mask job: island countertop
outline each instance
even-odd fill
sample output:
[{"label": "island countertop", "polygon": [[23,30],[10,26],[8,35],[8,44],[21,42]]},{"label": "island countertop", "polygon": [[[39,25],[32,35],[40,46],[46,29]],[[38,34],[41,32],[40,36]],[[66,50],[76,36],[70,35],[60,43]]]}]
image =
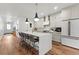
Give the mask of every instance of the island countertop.
[{"label": "island countertop", "polygon": [[51,33],[39,32],[25,32],[25,33],[33,35],[40,37],[47,35],[50,35]]}]

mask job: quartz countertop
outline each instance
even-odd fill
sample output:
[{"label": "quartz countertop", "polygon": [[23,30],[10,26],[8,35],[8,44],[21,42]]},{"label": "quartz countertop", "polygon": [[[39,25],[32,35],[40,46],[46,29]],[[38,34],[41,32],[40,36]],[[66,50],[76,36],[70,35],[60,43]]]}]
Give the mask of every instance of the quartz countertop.
[{"label": "quartz countertop", "polygon": [[25,32],[25,33],[34,35],[39,37],[47,35],[50,35],[51,33],[39,32]]}]

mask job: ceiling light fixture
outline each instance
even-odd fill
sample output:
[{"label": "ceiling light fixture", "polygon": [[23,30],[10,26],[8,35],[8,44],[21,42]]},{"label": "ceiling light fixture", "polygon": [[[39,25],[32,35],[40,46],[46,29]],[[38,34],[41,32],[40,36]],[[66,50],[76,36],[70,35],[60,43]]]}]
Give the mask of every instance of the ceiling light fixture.
[{"label": "ceiling light fixture", "polygon": [[54,9],[57,10],[58,8],[58,6],[55,6]]},{"label": "ceiling light fixture", "polygon": [[35,14],[34,21],[39,21],[39,18],[37,12],[37,8],[38,4],[37,3],[35,4],[36,8],[36,13]]}]

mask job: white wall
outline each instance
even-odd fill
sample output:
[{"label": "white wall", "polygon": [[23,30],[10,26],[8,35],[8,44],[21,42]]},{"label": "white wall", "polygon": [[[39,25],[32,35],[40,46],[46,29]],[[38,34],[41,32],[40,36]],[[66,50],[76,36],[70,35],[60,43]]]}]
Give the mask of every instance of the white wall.
[{"label": "white wall", "polygon": [[26,31],[26,24],[24,19],[23,18],[19,18],[19,31],[18,29],[19,32]]},{"label": "white wall", "polygon": [[4,31],[4,26],[2,18],[0,16],[0,35],[3,35]]},{"label": "white wall", "polygon": [[62,25],[62,23],[61,12],[60,12],[56,14],[53,14],[50,18],[50,27],[61,27]]},{"label": "white wall", "polygon": [[[19,27],[18,31],[20,32],[24,32],[29,31],[31,32],[34,26],[33,25],[33,20],[32,22],[29,18],[29,22],[28,25],[26,24],[25,19],[26,18],[19,18]],[[30,28],[30,24],[29,23],[32,23],[32,28]]]},{"label": "white wall", "polygon": [[35,27],[38,28],[43,28],[43,26],[44,18],[40,18],[40,20],[36,22],[35,23]]}]

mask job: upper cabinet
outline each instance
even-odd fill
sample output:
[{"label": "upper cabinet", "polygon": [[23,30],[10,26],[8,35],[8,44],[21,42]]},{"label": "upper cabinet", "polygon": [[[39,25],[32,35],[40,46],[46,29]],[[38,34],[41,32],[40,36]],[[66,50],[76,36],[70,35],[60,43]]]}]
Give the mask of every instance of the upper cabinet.
[{"label": "upper cabinet", "polygon": [[63,9],[61,12],[61,17],[64,19],[62,20],[66,19],[79,18],[79,5],[74,5],[74,6],[67,8]]},{"label": "upper cabinet", "polygon": [[72,7],[72,11],[71,9],[72,12],[72,16],[71,14],[72,17],[70,18],[79,18],[79,5],[74,5],[76,6]]},{"label": "upper cabinet", "polygon": [[[79,24],[79,20],[74,20],[76,19],[74,18],[79,18],[79,5],[75,5],[75,6],[70,7],[62,10],[61,14],[62,20],[75,19],[72,21],[71,21],[70,34],[73,36],[78,36],[79,35],[78,30],[77,24],[78,26]],[[68,21],[62,21],[62,33],[60,34],[64,35],[68,35],[68,31],[69,27],[68,29],[69,24],[68,26]]]},{"label": "upper cabinet", "polygon": [[63,20],[68,19],[72,18],[71,17],[72,12],[72,8],[70,7],[71,8],[63,9],[61,12],[61,17]]}]

